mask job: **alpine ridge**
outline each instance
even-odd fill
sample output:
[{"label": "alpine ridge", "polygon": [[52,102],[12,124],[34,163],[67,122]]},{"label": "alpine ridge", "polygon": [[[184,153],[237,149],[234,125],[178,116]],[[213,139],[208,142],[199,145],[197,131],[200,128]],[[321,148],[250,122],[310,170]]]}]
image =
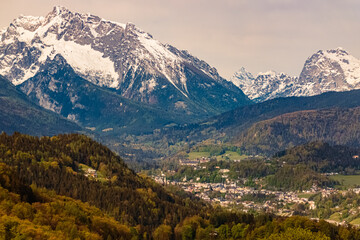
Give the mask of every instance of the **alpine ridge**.
[{"label": "alpine ridge", "polygon": [[272,99],[274,98],[291,96],[292,92],[294,92],[298,87],[296,83],[297,79],[296,77],[291,77],[284,73],[278,73],[274,71],[268,71],[264,73],[260,73],[255,77],[243,67],[239,71],[234,74],[230,81],[234,83],[238,87],[251,99],[256,102],[260,102]]},{"label": "alpine ridge", "polygon": [[309,57],[306,61],[299,77],[291,77],[283,73],[278,74],[272,71],[264,73],[260,73],[255,77],[243,68],[236,72],[230,80],[243,91],[251,99],[257,102],[260,102],[279,97],[302,96],[309,96],[318,95],[325,92],[334,91],[348,91],[360,88],[360,60],[352,56],[342,48],[327,50],[321,50]]},{"label": "alpine ridge", "polygon": [[13,21],[8,28],[1,31],[0,44],[0,73],[6,77],[15,85],[22,84],[35,75],[48,58],[53,59],[56,55],[60,54],[78,75],[98,86],[111,89],[123,97],[133,100],[158,106],[166,110],[181,112],[187,115],[196,115],[202,117],[207,117],[251,102],[236,86],[221,77],[215,68],[193,56],[186,51],[181,51],[170,45],[161,43],[148,34],[131,23],[123,24],[106,20],[90,14],[75,13],[63,7],[55,7],[46,17],[21,16]]}]

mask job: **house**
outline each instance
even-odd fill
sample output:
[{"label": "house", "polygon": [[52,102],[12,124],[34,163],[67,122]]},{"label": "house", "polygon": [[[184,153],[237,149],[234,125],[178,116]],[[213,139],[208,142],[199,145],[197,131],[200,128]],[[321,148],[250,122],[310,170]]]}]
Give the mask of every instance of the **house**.
[{"label": "house", "polygon": [[180,160],[180,165],[193,166],[197,166],[199,163],[199,161],[197,160]]},{"label": "house", "polygon": [[97,178],[97,171],[95,169],[89,168],[86,170],[85,176],[87,177],[91,176],[89,177]]}]

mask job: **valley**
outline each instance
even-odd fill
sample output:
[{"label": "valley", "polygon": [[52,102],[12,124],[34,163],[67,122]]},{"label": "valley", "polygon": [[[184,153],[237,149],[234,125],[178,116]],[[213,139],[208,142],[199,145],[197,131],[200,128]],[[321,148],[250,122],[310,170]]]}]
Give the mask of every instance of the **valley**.
[{"label": "valley", "polygon": [[[356,200],[355,190],[348,189],[345,193],[332,190],[314,189],[308,192],[315,193],[307,199],[292,192],[258,190],[247,187],[235,187],[230,184],[202,184],[204,190],[207,186],[219,191],[220,197],[219,203],[213,206],[193,195],[201,185],[193,183],[180,184],[186,189],[192,189],[191,193],[187,193],[175,185],[162,186],[143,175],[139,175],[127,168],[122,160],[107,148],[83,135],[72,134],[38,138],[16,133],[11,136],[1,133],[0,138],[0,200],[0,226],[5,229],[1,236],[12,238],[16,237],[61,239],[66,238],[101,239],[157,239],[159,235],[168,239],[181,239],[185,237],[201,239],[207,236],[215,235],[222,238],[226,237],[258,239],[258,235],[272,237],[294,231],[292,225],[311,226],[315,231],[306,230],[303,226],[297,229],[298,234],[306,235],[309,239],[319,236],[323,238],[342,238],[343,235],[357,239],[360,233],[355,226],[358,220],[356,208],[357,201],[344,205],[349,199]],[[321,219],[327,218],[341,220],[341,224],[323,220],[290,215],[296,211],[301,214],[308,207]],[[245,202],[238,204],[220,204],[228,202],[226,195],[234,196],[237,192]],[[332,206],[325,204],[328,196],[337,199]],[[274,209],[273,213],[263,211],[264,204],[269,209]],[[276,206],[270,201],[282,199]],[[282,203],[286,206],[282,211],[278,208]],[[219,197],[215,194],[212,197],[216,203]],[[282,228],[280,233],[271,229]],[[269,227],[266,232],[262,230],[265,226]],[[352,225],[347,225],[351,218]],[[331,228],[331,232],[323,230]],[[316,202],[316,208],[311,208]],[[228,189],[234,193],[227,193]],[[222,193],[226,198],[221,198]]]},{"label": "valley", "polygon": [[[195,152],[199,157],[195,159],[191,159],[195,154],[188,153],[188,160],[180,160],[179,166],[174,167],[170,165],[167,171],[154,170],[146,173],[162,186],[174,185],[214,205],[219,205],[225,208],[240,210],[247,212],[265,212],[281,216],[299,215],[324,219],[332,223],[341,224],[353,224],[357,226],[360,216],[358,199],[360,191],[360,172],[357,155],[358,151],[351,150],[340,146],[334,147],[321,143],[313,143],[287,150],[287,154],[280,153],[274,158],[262,158],[258,156],[242,156],[242,159],[223,159],[221,155],[214,155],[209,159],[210,152]],[[305,164],[310,167],[300,166],[302,160],[293,166],[294,157],[301,159],[312,159]],[[332,206],[323,205],[328,201],[332,201]],[[347,174],[359,174],[357,175],[342,175],[338,173]],[[333,202],[334,198],[340,198]],[[332,162],[336,159],[337,163]],[[297,171],[301,171],[300,175]]]},{"label": "valley", "polygon": [[[325,240],[360,239],[360,60],[341,47],[313,51],[305,61],[299,76],[291,76],[283,72],[269,71],[253,74],[242,67],[226,80],[212,64],[199,58],[188,51],[160,41],[131,22],[121,23],[61,6],[56,6],[44,16],[17,16],[0,33],[0,239],[7,239],[156,240],[224,239],[273,240],[284,239]],[[266,58],[256,57],[259,67]],[[284,60],[272,55],[272,62]],[[183,38],[194,40],[186,33]],[[207,49],[221,55],[218,50]]]}]

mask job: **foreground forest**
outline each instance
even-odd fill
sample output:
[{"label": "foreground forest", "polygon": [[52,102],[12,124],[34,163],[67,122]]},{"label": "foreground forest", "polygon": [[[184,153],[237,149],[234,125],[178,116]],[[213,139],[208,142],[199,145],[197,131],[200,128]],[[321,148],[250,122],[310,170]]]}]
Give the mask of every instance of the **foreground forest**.
[{"label": "foreground forest", "polygon": [[[125,165],[121,158],[117,156],[107,148],[85,136],[74,134],[39,138],[16,133],[11,136],[2,133],[0,137],[0,233],[1,239],[200,239],[360,239],[360,232],[352,226],[336,226],[321,220],[317,222],[304,217],[283,218],[261,213],[255,215],[246,213],[229,211],[218,207],[212,207],[205,203],[180,191],[174,187],[165,189],[146,177],[137,175]],[[92,169],[98,174],[94,177],[87,175],[85,169]]]}]

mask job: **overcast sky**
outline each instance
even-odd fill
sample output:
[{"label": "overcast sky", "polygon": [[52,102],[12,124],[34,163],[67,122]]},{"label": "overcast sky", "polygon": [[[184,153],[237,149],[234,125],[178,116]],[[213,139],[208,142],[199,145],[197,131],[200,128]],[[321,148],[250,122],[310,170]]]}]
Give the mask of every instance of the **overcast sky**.
[{"label": "overcast sky", "polygon": [[162,42],[171,44],[180,49],[186,49],[199,58],[216,67],[221,75],[228,78],[242,66],[254,74],[262,71],[273,70],[287,73],[291,75],[299,75],[306,58],[318,50],[342,47],[355,57],[360,58],[360,0],[2,0],[0,11],[0,28],[7,27],[13,19],[21,15],[46,15],[56,5],[64,6],[73,11],[97,15],[106,19],[124,23],[132,22]]}]

